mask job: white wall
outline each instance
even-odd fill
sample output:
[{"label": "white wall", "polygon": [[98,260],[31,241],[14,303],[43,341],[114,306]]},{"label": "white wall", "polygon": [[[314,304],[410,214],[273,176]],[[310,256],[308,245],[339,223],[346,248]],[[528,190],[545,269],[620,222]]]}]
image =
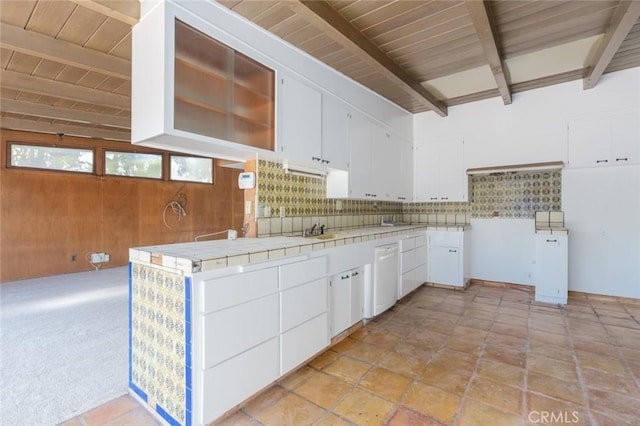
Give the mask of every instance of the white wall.
[{"label": "white wall", "polygon": [[470,270],[472,278],[490,281],[505,282],[528,285],[534,285],[535,257],[535,225],[533,219],[499,219],[472,219],[469,239],[471,252],[470,259]]},{"label": "white wall", "polygon": [[[512,105],[504,106],[500,97],[449,108],[449,117],[442,118],[431,112],[414,115],[414,137],[417,141],[454,137],[464,139],[464,168],[520,164],[550,161],[567,161],[567,122],[570,118],[586,115],[596,117],[610,111],[636,109],[640,106],[640,67],[605,75],[594,89],[583,91],[581,80],[515,94]],[[569,241],[569,289],[575,291],[640,298],[640,275],[638,271],[640,258],[640,191],[638,183],[639,165],[563,171],[563,207],[570,232]],[[489,222],[473,221],[471,237],[471,274],[472,278],[520,283],[532,283],[528,278],[535,241],[528,230],[520,229],[507,219],[498,219]],[[593,229],[605,229],[608,247],[621,247],[627,252],[619,261],[614,256],[602,257],[595,248],[601,241],[596,238]],[[611,224],[603,225],[603,218],[607,216],[614,211],[623,227]],[[501,258],[510,260],[502,263],[493,260]],[[607,213],[600,212],[603,206],[607,206]]]}]

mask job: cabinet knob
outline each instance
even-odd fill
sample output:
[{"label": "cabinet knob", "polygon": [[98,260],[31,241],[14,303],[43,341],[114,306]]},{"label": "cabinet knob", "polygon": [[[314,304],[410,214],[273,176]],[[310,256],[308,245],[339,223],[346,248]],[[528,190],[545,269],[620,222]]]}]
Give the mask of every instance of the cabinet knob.
[{"label": "cabinet knob", "polygon": [[604,163],[608,163],[608,160],[604,159],[606,160],[597,160],[596,162],[597,164]]},{"label": "cabinet knob", "polygon": [[616,162],[623,161],[628,161],[628,158],[616,158]]},{"label": "cabinet knob", "polygon": [[448,200],[448,197],[442,197],[439,199],[444,200]]},{"label": "cabinet knob", "polygon": [[349,275],[345,275],[347,276],[341,276],[341,278],[342,280],[350,278],[349,277]]},{"label": "cabinet knob", "polygon": [[456,253],[457,251],[458,250],[450,249],[449,248],[449,252],[452,253]]},{"label": "cabinet knob", "polygon": [[430,200],[436,200],[439,198],[435,197],[431,197]]},{"label": "cabinet knob", "polygon": [[360,274],[358,272],[354,272],[353,274],[352,272],[352,276],[356,276]]},{"label": "cabinet knob", "polygon": [[552,239],[554,240],[548,239],[545,241],[551,243],[556,243],[557,241],[557,239]]}]

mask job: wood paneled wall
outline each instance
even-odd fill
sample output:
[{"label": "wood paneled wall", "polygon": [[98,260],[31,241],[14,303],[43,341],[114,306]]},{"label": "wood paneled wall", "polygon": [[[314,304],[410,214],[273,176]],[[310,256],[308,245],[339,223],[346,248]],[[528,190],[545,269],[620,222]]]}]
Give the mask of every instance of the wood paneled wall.
[{"label": "wood paneled wall", "polygon": [[[241,235],[244,193],[236,187],[239,170],[214,166],[214,185],[107,176],[101,176],[102,162],[97,161],[98,175],[93,175],[14,168],[7,168],[7,142],[61,143],[56,135],[10,131],[2,129],[0,159],[0,282],[88,270],[94,269],[86,259],[90,252],[105,252],[110,254],[110,261],[101,267],[121,266],[128,264],[128,251],[130,247],[193,241],[197,235],[234,228]],[[94,147],[99,161],[102,148],[134,150],[140,152],[162,152],[124,143],[64,136],[62,146]],[[167,228],[163,221],[163,210],[177,193],[185,193],[187,201],[186,214],[179,222],[175,213],[168,209],[166,219],[171,228]],[[226,233],[217,237],[226,239]]]}]

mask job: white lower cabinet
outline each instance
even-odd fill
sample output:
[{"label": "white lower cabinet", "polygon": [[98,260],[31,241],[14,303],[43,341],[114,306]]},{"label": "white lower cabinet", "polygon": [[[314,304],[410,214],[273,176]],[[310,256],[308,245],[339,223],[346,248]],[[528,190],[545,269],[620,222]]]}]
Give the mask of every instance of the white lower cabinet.
[{"label": "white lower cabinet", "polygon": [[202,394],[206,399],[202,404],[202,424],[207,424],[221,416],[228,410],[246,399],[275,380],[280,376],[280,357],[279,338],[275,337],[214,367],[202,372]]},{"label": "white lower cabinet", "polygon": [[364,318],[364,275],[363,268],[361,267],[351,271],[351,309],[350,326],[356,324]]},{"label": "white lower cabinet", "polygon": [[280,339],[281,345],[281,363],[280,374],[284,375],[301,364],[326,347],[329,343],[328,328],[328,316],[326,312],[282,334]]},{"label": "white lower cabinet", "polygon": [[535,285],[535,301],[558,304],[566,304],[568,295],[568,235],[562,235],[536,234],[536,262]]},{"label": "white lower cabinet", "polygon": [[426,274],[427,252],[426,245],[426,237],[424,233],[407,237],[400,241],[400,247],[401,251],[400,258],[400,271],[398,291],[398,299],[402,298],[413,291],[425,282],[427,277]]},{"label": "white lower cabinet", "polygon": [[428,261],[427,276],[427,281],[431,283],[457,287],[464,287],[468,279],[469,263],[468,248],[465,250],[467,235],[466,231],[460,230],[435,230],[431,231],[427,231],[427,257]]},{"label": "white lower cabinet", "polygon": [[203,273],[197,283],[196,298],[202,300],[194,313],[194,335],[198,336],[199,344],[194,349],[194,408],[196,424],[208,424],[280,377],[303,363],[329,345],[329,312],[327,268],[327,257],[291,259],[287,261],[269,262],[249,272],[235,273],[225,276],[214,275],[209,278]]},{"label": "white lower cabinet", "polygon": [[330,336],[334,337],[341,333],[364,318],[364,279],[363,268],[356,268],[333,276],[330,281],[331,316],[330,319]]}]

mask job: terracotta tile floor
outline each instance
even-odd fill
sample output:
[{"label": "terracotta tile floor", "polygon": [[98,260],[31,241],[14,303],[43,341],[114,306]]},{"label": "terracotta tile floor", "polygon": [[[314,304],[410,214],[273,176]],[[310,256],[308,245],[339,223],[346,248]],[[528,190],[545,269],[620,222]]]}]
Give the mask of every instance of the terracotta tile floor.
[{"label": "terracotta tile floor", "polygon": [[[525,291],[472,285],[465,293],[424,286],[394,307],[292,374],[270,387],[219,424],[228,425],[343,425],[522,425],[545,424],[604,425],[640,425],[640,304],[625,304],[593,297],[571,297],[568,306],[560,308],[533,302],[532,295]],[[69,425],[119,424],[152,425],[156,422],[139,407],[131,397],[125,396],[69,421]]]}]

